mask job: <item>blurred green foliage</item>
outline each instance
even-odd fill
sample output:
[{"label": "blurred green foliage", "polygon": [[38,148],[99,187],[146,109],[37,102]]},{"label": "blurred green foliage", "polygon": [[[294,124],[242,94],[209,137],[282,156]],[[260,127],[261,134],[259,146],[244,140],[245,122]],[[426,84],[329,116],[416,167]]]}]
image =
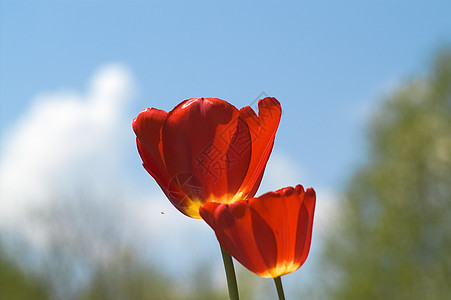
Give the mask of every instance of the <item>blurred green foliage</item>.
[{"label": "blurred green foliage", "polygon": [[342,203],[342,214],[337,229],[331,232],[323,258],[324,267],[329,266],[330,280],[326,299],[449,299],[451,292],[451,108],[451,49],[443,49],[437,56],[428,75],[404,84],[386,99],[383,106],[375,113],[369,133],[369,161],[359,169],[351,180]]},{"label": "blurred green foliage", "polygon": [[108,299],[111,300],[134,299],[140,300],[149,299],[166,299],[195,300],[193,299],[206,300],[227,299],[227,291],[224,289],[215,289],[208,269],[203,269],[186,279],[186,285],[181,285],[162,272],[159,272],[155,269],[139,263],[131,256],[127,254],[117,259],[114,264],[99,268],[91,280],[88,287],[78,299],[83,300]]},{"label": "blurred green foliage", "polygon": [[[213,281],[211,271],[205,268],[199,268],[195,273],[188,277],[182,285],[163,272],[157,270],[147,263],[137,261],[131,253],[124,253],[116,258],[113,264],[99,265],[95,268],[95,273],[90,278],[87,285],[78,289],[76,293],[71,293],[71,285],[70,278],[66,287],[62,286],[56,294],[52,283],[48,279],[52,277],[46,272],[52,272],[52,266],[46,266],[41,274],[36,273],[28,274],[13,261],[0,252],[0,300],[35,300],[58,299],[91,300],[123,300],[127,299],[140,300],[160,299],[189,300],[212,300],[227,299],[227,289],[219,287]],[[55,259],[51,264],[61,264],[61,260]]]},{"label": "blurred green foliage", "polygon": [[47,299],[49,296],[45,283],[37,277],[25,273],[16,263],[5,255],[0,248],[0,299],[24,300],[35,299]]}]

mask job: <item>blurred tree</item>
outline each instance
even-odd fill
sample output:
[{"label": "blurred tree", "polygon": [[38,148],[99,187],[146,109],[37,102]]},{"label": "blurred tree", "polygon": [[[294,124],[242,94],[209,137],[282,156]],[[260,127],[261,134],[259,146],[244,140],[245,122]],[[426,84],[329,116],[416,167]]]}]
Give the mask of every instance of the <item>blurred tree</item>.
[{"label": "blurred tree", "polygon": [[113,263],[104,266],[98,267],[90,282],[89,286],[84,294],[78,299],[82,300],[107,299],[113,300],[130,299],[142,300],[147,299],[174,299],[174,293],[169,278],[146,265],[138,262],[131,253],[124,253],[116,258]]},{"label": "blurred tree", "polygon": [[48,299],[49,297],[45,284],[35,276],[26,275],[12,260],[6,257],[0,248],[0,299],[26,300],[35,299]]},{"label": "blurred tree", "polygon": [[451,108],[451,49],[446,49],[438,53],[429,75],[424,78],[412,81],[402,86],[389,98],[375,115],[369,134],[370,146],[368,163],[359,169],[349,184],[343,204],[343,209],[339,229],[332,232],[325,251],[324,264],[332,267],[331,278],[335,278],[327,297],[333,299],[447,299],[451,293]]}]

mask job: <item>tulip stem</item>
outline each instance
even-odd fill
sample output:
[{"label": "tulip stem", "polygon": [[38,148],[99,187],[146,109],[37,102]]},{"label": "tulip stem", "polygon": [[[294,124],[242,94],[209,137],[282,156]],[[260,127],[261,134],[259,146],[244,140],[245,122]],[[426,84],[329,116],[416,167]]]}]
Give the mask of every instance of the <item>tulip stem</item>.
[{"label": "tulip stem", "polygon": [[221,247],[221,252],[222,254],[227,281],[229,295],[229,299],[232,300],[239,300],[238,288],[236,278],[233,262],[232,258],[229,253]]},{"label": "tulip stem", "polygon": [[277,291],[278,297],[279,300],[285,300],[285,297],[282,284],[281,278],[280,276],[275,278],[274,279]]}]

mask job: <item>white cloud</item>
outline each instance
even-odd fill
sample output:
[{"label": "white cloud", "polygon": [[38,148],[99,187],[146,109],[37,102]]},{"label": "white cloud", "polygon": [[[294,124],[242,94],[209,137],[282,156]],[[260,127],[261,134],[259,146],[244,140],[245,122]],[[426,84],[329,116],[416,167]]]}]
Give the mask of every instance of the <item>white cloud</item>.
[{"label": "white cloud", "polygon": [[[161,267],[170,271],[184,269],[188,272],[197,261],[203,261],[210,256],[220,260],[219,247],[213,232],[202,220],[194,220],[179,213],[170,203],[142,167],[136,150],[136,172],[132,179],[120,174],[125,173],[128,151],[131,147],[135,148],[130,116],[126,112],[130,105],[135,89],[132,76],[124,65],[111,64],[98,69],[89,82],[86,93],[66,90],[42,94],[36,97],[2,142],[0,157],[0,229],[21,237],[44,252],[53,243],[63,243],[74,259],[104,262],[113,257],[122,245],[133,248],[144,257],[150,257]],[[139,182],[148,181],[148,186],[136,186],[135,179]]]},{"label": "white cloud", "polygon": [[130,120],[124,120],[122,112],[130,102],[134,90],[132,77],[125,66],[114,64],[103,66],[91,78],[86,95],[68,90],[42,94],[36,97],[29,108],[11,129],[2,143],[0,162],[0,225],[16,226],[33,210],[40,207],[55,187],[62,190],[71,188],[72,183],[81,181],[99,183],[110,177],[123,148],[121,145],[127,133],[124,128],[130,129]]}]

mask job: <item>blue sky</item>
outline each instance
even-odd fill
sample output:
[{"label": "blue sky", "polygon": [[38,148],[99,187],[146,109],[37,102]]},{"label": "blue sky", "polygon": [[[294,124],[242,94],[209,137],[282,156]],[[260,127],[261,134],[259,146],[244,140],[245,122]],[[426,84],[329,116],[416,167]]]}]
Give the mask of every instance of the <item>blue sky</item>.
[{"label": "blue sky", "polygon": [[[141,167],[130,122],[145,106],[169,110],[182,100],[193,97],[217,97],[227,100],[239,108],[249,104],[262,93],[278,98],[282,105],[283,114],[271,160],[260,192],[300,183],[317,188],[319,198],[336,198],[359,161],[365,157],[365,129],[372,111],[377,108],[383,96],[406,79],[422,74],[436,49],[451,41],[451,1],[445,1],[159,1],[0,1],[0,169],[18,170],[16,178],[27,186],[25,173],[36,174],[52,173],[50,182],[63,173],[92,171],[93,160],[107,152],[119,150],[121,179],[132,190],[140,189],[141,197],[149,190],[149,194],[163,196],[149,175]],[[157,214],[164,210],[168,216],[163,225],[185,221],[164,199],[157,203]],[[85,129],[90,124],[99,124],[89,113],[94,111],[106,120],[98,130]],[[111,101],[111,113],[107,105],[96,107],[97,91]],[[0,178],[5,186],[14,186],[13,176],[8,173]],[[154,216],[153,224],[158,227],[161,216]],[[116,93],[125,93],[127,105]],[[112,182],[104,181],[104,187],[108,189]],[[37,150],[33,149],[38,143],[44,144]],[[41,164],[24,163],[28,159]],[[106,136],[105,143],[96,143]],[[108,168],[108,176],[115,172]]]}]

